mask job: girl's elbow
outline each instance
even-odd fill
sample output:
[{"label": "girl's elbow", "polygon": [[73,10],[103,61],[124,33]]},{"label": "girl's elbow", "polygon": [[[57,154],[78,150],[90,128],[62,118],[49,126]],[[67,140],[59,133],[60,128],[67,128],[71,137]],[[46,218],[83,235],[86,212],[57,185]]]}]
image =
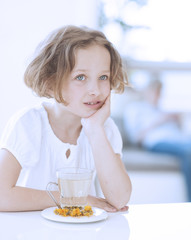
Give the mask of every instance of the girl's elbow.
[{"label": "girl's elbow", "polygon": [[124,192],[119,196],[117,198],[112,204],[115,208],[119,210],[128,204],[128,203],[130,199],[132,190],[132,186],[130,185],[126,191]]}]

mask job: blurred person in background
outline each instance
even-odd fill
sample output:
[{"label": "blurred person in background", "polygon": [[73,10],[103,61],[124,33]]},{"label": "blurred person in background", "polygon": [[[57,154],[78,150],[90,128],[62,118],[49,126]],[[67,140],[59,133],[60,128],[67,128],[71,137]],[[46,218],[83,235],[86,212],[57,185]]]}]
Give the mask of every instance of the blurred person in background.
[{"label": "blurred person in background", "polygon": [[191,137],[187,135],[181,128],[181,115],[177,113],[168,113],[161,110],[159,106],[159,102],[161,94],[162,87],[162,83],[157,79],[149,82],[145,88],[141,91],[141,97],[139,101],[134,101],[128,104],[125,109],[123,118],[124,122],[124,126],[130,142],[134,144],[142,147],[149,151],[156,152],[171,154],[179,158],[180,160],[180,166],[185,178],[188,196],[188,201],[191,201]]}]

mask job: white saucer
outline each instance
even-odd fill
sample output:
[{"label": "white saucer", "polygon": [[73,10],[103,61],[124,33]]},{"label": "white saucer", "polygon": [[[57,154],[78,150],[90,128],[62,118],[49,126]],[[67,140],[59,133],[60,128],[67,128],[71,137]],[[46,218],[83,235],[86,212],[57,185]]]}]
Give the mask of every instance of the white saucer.
[{"label": "white saucer", "polygon": [[101,209],[97,208],[92,208],[93,212],[94,212],[92,216],[88,217],[85,216],[81,217],[65,217],[58,215],[55,214],[54,211],[57,208],[55,207],[50,207],[52,208],[48,208],[42,211],[41,214],[46,219],[58,222],[69,223],[84,223],[95,222],[103,220],[107,218],[108,217],[108,213],[105,211]]}]

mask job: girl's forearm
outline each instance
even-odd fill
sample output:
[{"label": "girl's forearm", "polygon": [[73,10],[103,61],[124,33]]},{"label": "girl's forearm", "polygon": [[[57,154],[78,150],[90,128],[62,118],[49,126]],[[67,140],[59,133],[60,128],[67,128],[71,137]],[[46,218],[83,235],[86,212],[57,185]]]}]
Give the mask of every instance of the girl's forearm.
[{"label": "girl's forearm", "polygon": [[91,144],[95,162],[95,164],[98,176],[103,193],[106,198],[108,202],[118,209],[122,208],[129,201],[131,193],[131,183],[128,175],[119,155],[115,154],[109,142],[103,128],[98,129],[89,136],[89,139]]},{"label": "girl's forearm", "polygon": [[[54,206],[55,206],[54,203],[45,191],[22,187],[16,186],[17,187],[13,187],[5,192],[1,192],[0,205],[0,211],[27,211],[42,210],[49,207]],[[53,192],[54,196],[58,199],[58,192]]]}]

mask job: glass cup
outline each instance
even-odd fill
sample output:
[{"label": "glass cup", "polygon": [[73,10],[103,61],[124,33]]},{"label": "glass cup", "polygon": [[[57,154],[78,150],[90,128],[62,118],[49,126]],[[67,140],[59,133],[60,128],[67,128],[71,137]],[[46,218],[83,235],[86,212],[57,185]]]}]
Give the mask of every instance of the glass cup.
[{"label": "glass cup", "polygon": [[[59,208],[70,207],[74,206],[81,207],[87,205],[87,196],[88,196],[92,180],[93,175],[93,171],[89,169],[81,168],[63,168],[61,169],[60,169],[56,172],[57,176],[58,183],[52,182],[48,182],[46,190],[49,195]],[[60,193],[60,203],[58,203],[51,192],[50,187],[55,184],[58,188]]]}]

